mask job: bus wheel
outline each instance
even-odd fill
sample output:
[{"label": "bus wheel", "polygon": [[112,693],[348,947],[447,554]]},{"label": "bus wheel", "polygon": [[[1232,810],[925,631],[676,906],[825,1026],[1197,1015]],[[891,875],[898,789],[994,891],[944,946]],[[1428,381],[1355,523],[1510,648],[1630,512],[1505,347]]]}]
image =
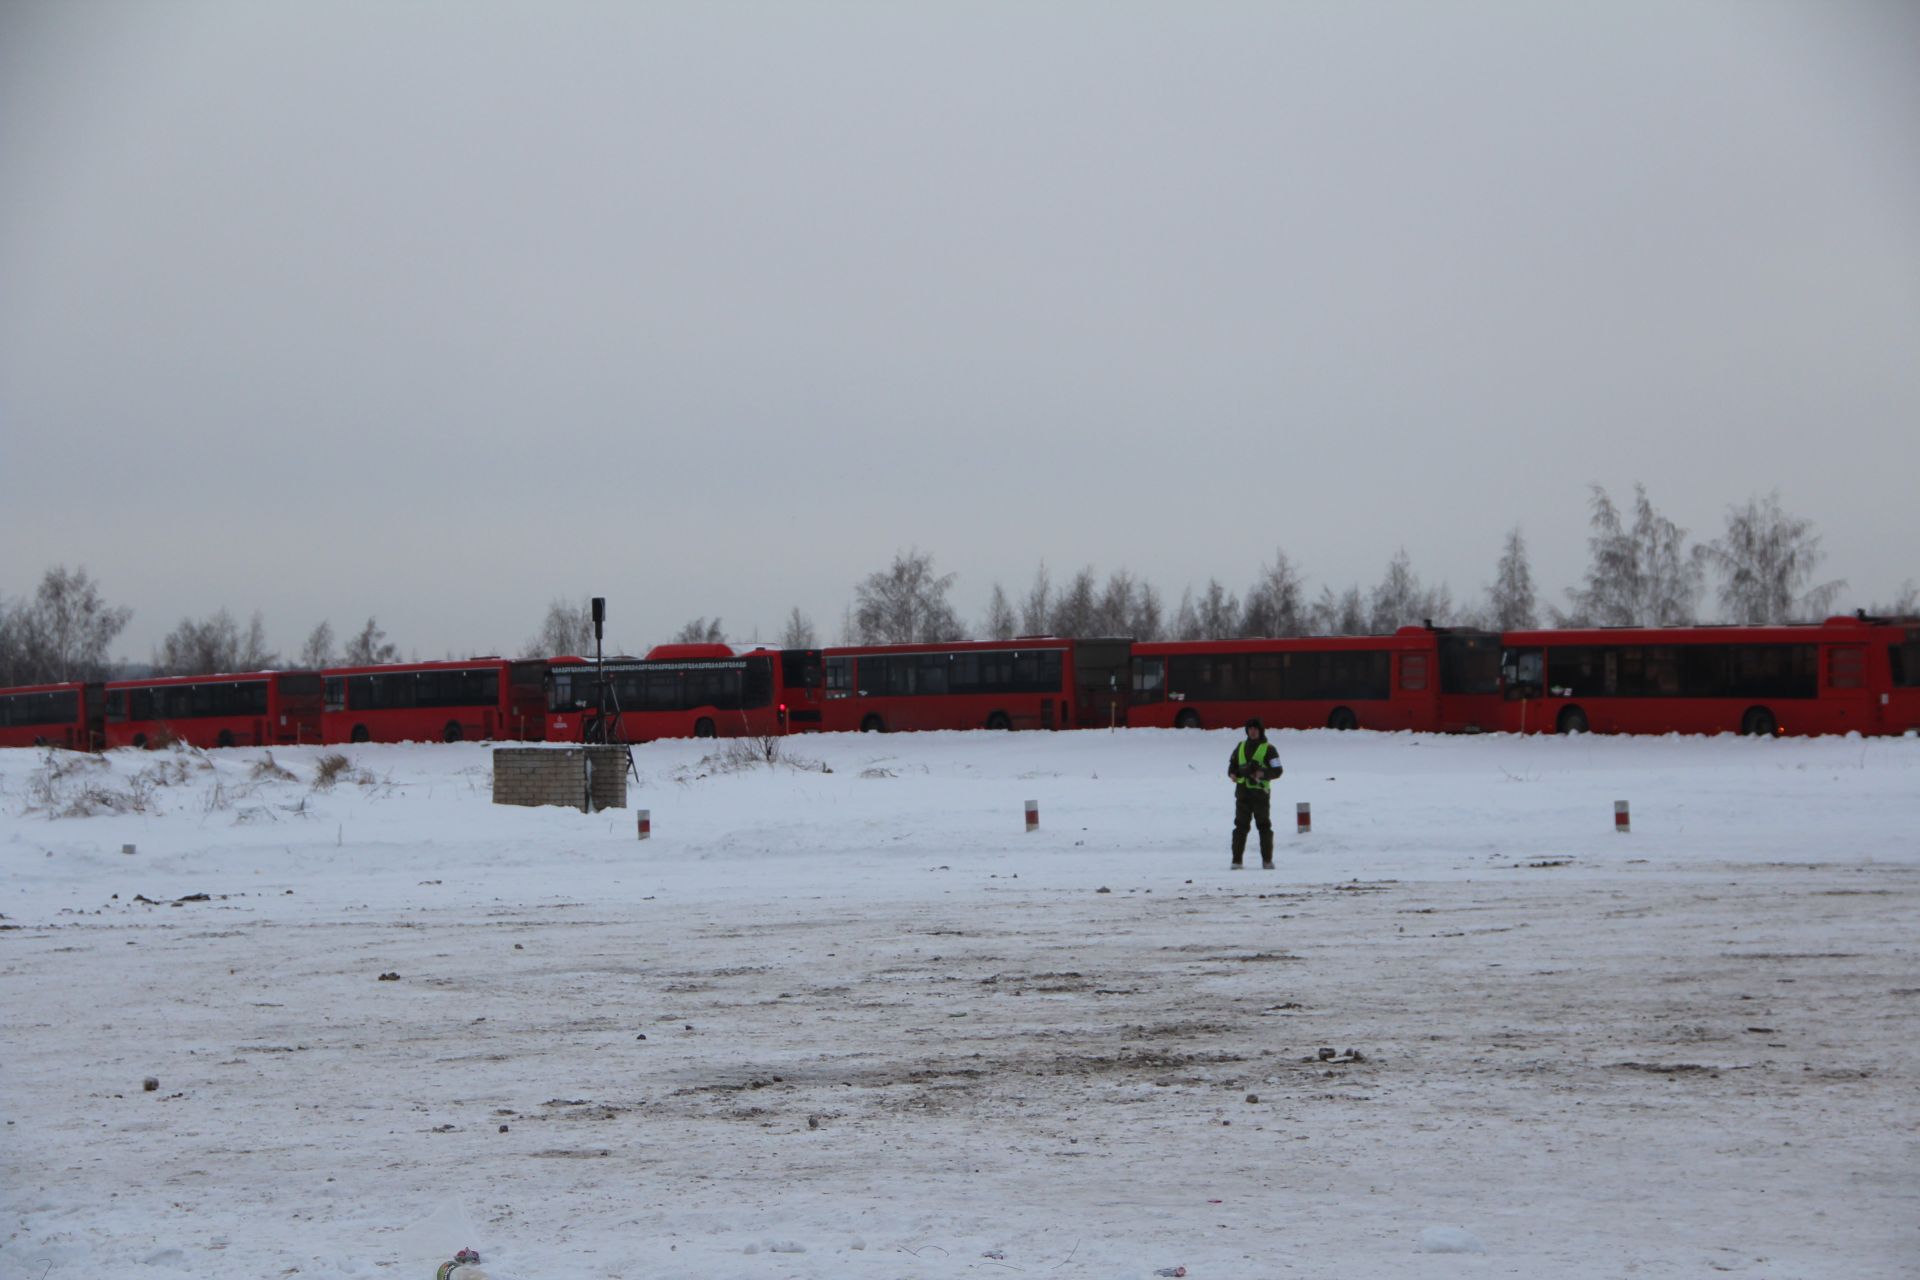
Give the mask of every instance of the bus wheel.
[{"label": "bus wheel", "polygon": [[216,746],[222,748],[232,748],[235,744],[235,740],[231,731],[222,729],[217,736],[216,742]]},{"label": "bus wheel", "polygon": [[1201,718],[1198,712],[1190,707],[1180,711],[1176,717],[1174,723],[1176,728],[1185,729],[1198,729],[1202,727]]},{"label": "bus wheel", "polygon": [[131,745],[137,749],[144,749],[147,745],[147,736],[143,733],[136,733],[131,740]]},{"label": "bus wheel", "polygon": [[697,721],[694,727],[694,737],[699,738],[713,738],[716,732],[714,722],[704,717]]},{"label": "bus wheel", "polygon": [[859,730],[864,733],[880,733],[885,731],[885,727],[881,718],[876,715],[869,715],[862,720]]},{"label": "bus wheel", "polygon": [[1741,723],[1741,732],[1745,735],[1771,737],[1777,732],[1777,719],[1766,707],[1754,707],[1744,712]]},{"label": "bus wheel", "polygon": [[370,735],[366,726],[357,724],[352,729],[350,733],[350,741],[354,743],[367,743],[370,739]]},{"label": "bus wheel", "polygon": [[446,724],[443,730],[443,741],[450,743],[461,741],[463,737],[462,729],[459,723],[451,721]]},{"label": "bus wheel", "polygon": [[1010,719],[1005,713],[996,711],[987,718],[985,725],[986,730],[1003,731],[1011,729]]},{"label": "bus wheel", "polygon": [[1329,729],[1340,731],[1354,730],[1358,728],[1357,715],[1348,707],[1337,707],[1330,713],[1327,723]]},{"label": "bus wheel", "polygon": [[1589,732],[1589,721],[1584,711],[1577,707],[1567,707],[1561,711],[1557,721],[1556,731],[1561,734],[1582,734]]}]

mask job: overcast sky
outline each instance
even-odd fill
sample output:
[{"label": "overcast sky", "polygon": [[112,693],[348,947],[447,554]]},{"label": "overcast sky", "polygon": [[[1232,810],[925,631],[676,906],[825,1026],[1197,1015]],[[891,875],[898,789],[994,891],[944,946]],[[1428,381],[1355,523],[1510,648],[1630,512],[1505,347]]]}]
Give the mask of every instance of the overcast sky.
[{"label": "overcast sky", "polygon": [[1279,547],[1319,586],[1373,585],[1397,549],[1465,601],[1490,582],[1506,530],[1523,527],[1543,596],[1559,602],[1585,566],[1589,483],[1629,505],[1635,480],[1698,538],[1719,531],[1727,505],[1771,490],[1817,526],[1848,606],[1892,596],[1920,563],[1920,5],[1889,3],[1303,4],[134,3],[0,2],[0,595],[21,597],[51,564],[85,565],[135,616],[117,651],[142,659],[183,616],[263,609],[272,643],[293,651],[322,618],[347,635],[373,614],[405,653],[519,651],[555,597],[608,596],[611,640],[634,650],[701,614],[770,639],[796,604],[833,640],[856,582],[907,546],[932,552],[974,624],[996,580],[1018,597],[1043,556],[1056,576],[1126,567],[1167,597],[1215,576],[1242,592]]}]

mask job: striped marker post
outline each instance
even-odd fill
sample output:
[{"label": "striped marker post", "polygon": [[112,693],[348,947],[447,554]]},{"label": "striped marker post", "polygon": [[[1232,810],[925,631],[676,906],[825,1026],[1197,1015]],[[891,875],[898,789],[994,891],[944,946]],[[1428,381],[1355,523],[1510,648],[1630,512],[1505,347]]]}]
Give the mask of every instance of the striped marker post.
[{"label": "striped marker post", "polygon": [[1306,802],[1298,802],[1296,806],[1296,834],[1301,835],[1309,834],[1311,830],[1311,817],[1310,804]]},{"label": "striped marker post", "polygon": [[651,833],[650,810],[646,809],[639,809],[637,820],[637,838],[641,840],[649,839]]},{"label": "striped marker post", "polygon": [[1625,800],[1617,800],[1614,805],[1614,824],[1616,832],[1622,834],[1630,833],[1629,803]]},{"label": "striped marker post", "polygon": [[1036,800],[1026,800],[1025,805],[1025,830],[1030,833],[1038,829],[1039,822],[1038,804]]}]

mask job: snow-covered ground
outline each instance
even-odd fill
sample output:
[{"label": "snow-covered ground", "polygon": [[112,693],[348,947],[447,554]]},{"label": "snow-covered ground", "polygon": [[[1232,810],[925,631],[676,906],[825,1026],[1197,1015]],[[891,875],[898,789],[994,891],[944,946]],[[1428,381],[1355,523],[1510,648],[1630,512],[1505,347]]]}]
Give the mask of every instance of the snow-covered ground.
[{"label": "snow-covered ground", "polygon": [[[423,1280],[466,1244],[494,1277],[1045,1277],[1488,1276],[1899,1277],[1920,1272],[1920,741],[1536,738],[1280,733],[1279,869],[1227,872],[1229,734],[1137,732],[798,738],[781,766],[730,767],[710,743],[662,743],[635,750],[654,837],[637,841],[633,813],[494,807],[485,746],[356,747],[332,788],[315,787],[320,750],[238,751],[114,753],[101,762],[0,750],[1,1278],[410,1277]],[[1632,834],[1614,833],[1614,800],[1632,802]],[[1313,833],[1293,833],[1297,800],[1313,803]]]}]

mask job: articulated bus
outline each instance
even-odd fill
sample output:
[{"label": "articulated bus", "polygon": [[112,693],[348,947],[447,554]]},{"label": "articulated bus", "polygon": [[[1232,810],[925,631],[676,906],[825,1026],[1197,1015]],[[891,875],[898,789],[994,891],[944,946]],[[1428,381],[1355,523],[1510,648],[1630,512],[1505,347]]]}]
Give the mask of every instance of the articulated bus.
[{"label": "articulated bus", "polygon": [[0,690],[0,746],[49,746],[77,750],[99,750],[105,743],[105,702],[103,684],[70,682]]},{"label": "articulated bus", "polygon": [[823,704],[821,650],[734,649],[725,644],[658,645],[643,659],[612,659],[600,664],[581,658],[556,659],[550,663],[547,737],[555,741],[599,740],[597,720],[602,703],[598,675],[603,670],[607,681],[605,708],[617,725],[610,738],[635,744],[661,738],[767,736],[821,729]]},{"label": "articulated bus", "polygon": [[490,740],[539,740],[545,736],[548,716],[545,660],[515,661],[491,658],[329,669],[323,672],[325,692],[322,731],[325,742],[370,742]]},{"label": "articulated bus", "polygon": [[1495,730],[1500,719],[1499,638],[1495,633],[1405,626],[1392,636],[1263,638],[1211,641],[1139,643],[1133,646],[1133,702],[1128,723],[1137,726],[1188,728],[1236,727],[1256,716],[1270,729],[1311,728],[1475,732]]},{"label": "articulated bus", "polygon": [[199,747],[263,746],[321,743],[322,737],[322,678],[317,672],[259,672],[242,674],[176,677],[109,682],[105,685],[106,707],[104,737],[106,747],[159,745],[175,739]]},{"label": "articulated bus", "polygon": [[1904,733],[1920,726],[1920,624],[1838,616],[1819,624],[1563,630],[1506,633],[1501,682],[1506,704],[1503,728],[1512,732],[1787,735]]},{"label": "articulated bus", "polygon": [[826,692],[824,728],[833,731],[889,732],[918,730],[1111,728],[1128,724],[1129,640],[1033,637],[1010,640],[843,647],[825,650]]}]

